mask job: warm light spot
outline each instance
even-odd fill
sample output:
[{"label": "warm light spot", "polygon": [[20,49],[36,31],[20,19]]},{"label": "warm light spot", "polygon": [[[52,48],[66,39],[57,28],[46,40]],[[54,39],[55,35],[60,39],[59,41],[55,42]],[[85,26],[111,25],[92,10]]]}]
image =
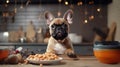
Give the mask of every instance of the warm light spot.
[{"label": "warm light spot", "polygon": [[78,2],[77,5],[79,6],[83,4],[83,2]]},{"label": "warm light spot", "polygon": [[63,0],[58,0],[59,3],[63,2],[61,1]]},{"label": "warm light spot", "polygon": [[11,1],[7,0],[6,1],[6,3],[9,3]]},{"label": "warm light spot", "polygon": [[65,5],[68,5],[68,3],[69,2],[65,1]]},{"label": "warm light spot", "polygon": [[60,15],[61,17],[61,12],[59,10],[57,14],[59,18]]},{"label": "warm light spot", "polygon": [[9,35],[9,33],[8,32],[4,32],[3,35],[4,36],[8,37]]},{"label": "warm light spot", "polygon": [[86,23],[88,23],[88,20],[86,19],[83,21]]},{"label": "warm light spot", "polygon": [[97,11],[100,12],[101,10],[101,8],[97,8]]},{"label": "warm light spot", "polygon": [[90,1],[89,4],[94,4],[94,1]]},{"label": "warm light spot", "polygon": [[14,8],[14,13],[17,13],[17,8]]},{"label": "warm light spot", "polygon": [[92,15],[88,18],[91,20],[95,19],[94,18],[94,16]]},{"label": "warm light spot", "polygon": [[6,12],[1,15],[4,17],[8,17],[10,15],[8,14],[10,13]]},{"label": "warm light spot", "polygon": [[23,5],[21,5],[20,8],[23,9]]}]

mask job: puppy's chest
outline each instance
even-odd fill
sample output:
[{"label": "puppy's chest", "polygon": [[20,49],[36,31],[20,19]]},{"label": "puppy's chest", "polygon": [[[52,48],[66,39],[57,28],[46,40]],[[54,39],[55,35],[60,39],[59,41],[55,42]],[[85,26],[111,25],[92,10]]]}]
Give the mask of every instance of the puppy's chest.
[{"label": "puppy's chest", "polygon": [[65,46],[62,45],[64,44],[57,43],[56,45],[55,43],[54,49],[57,54],[64,54],[65,50],[66,50]]}]

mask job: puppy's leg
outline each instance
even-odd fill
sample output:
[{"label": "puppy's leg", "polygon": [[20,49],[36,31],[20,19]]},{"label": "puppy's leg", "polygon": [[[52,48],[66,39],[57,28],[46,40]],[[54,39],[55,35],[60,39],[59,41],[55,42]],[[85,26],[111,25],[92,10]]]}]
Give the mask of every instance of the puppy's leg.
[{"label": "puppy's leg", "polygon": [[67,49],[66,48],[65,54],[71,58],[77,58],[77,57],[74,51],[73,46],[70,40],[71,39],[66,39],[66,41],[64,43]]},{"label": "puppy's leg", "polygon": [[56,53],[53,49],[53,44],[49,43],[47,47],[46,52],[52,53]]},{"label": "puppy's leg", "polygon": [[77,56],[76,55],[72,49],[67,49],[65,52],[65,54],[71,58],[77,58]]},{"label": "puppy's leg", "polygon": [[56,53],[54,50],[55,43],[53,39],[51,38],[53,37],[51,37],[48,42],[48,43],[47,47],[46,52],[55,53]]}]

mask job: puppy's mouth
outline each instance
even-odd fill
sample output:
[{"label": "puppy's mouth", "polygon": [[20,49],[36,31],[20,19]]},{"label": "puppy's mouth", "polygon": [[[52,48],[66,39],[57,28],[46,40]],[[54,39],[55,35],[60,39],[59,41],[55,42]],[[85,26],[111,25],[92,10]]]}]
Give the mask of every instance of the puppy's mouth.
[{"label": "puppy's mouth", "polygon": [[52,36],[54,38],[57,40],[61,40],[65,39],[68,35],[68,33],[64,31],[61,32],[53,33]]}]

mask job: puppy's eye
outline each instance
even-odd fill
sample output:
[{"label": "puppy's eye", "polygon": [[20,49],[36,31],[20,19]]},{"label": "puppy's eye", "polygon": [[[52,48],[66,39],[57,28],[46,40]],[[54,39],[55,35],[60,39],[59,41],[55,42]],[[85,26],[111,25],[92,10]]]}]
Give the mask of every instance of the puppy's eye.
[{"label": "puppy's eye", "polygon": [[67,28],[67,26],[68,25],[64,24],[63,23],[62,28]]},{"label": "puppy's eye", "polygon": [[51,28],[54,29],[55,29],[55,25],[52,25]]}]

